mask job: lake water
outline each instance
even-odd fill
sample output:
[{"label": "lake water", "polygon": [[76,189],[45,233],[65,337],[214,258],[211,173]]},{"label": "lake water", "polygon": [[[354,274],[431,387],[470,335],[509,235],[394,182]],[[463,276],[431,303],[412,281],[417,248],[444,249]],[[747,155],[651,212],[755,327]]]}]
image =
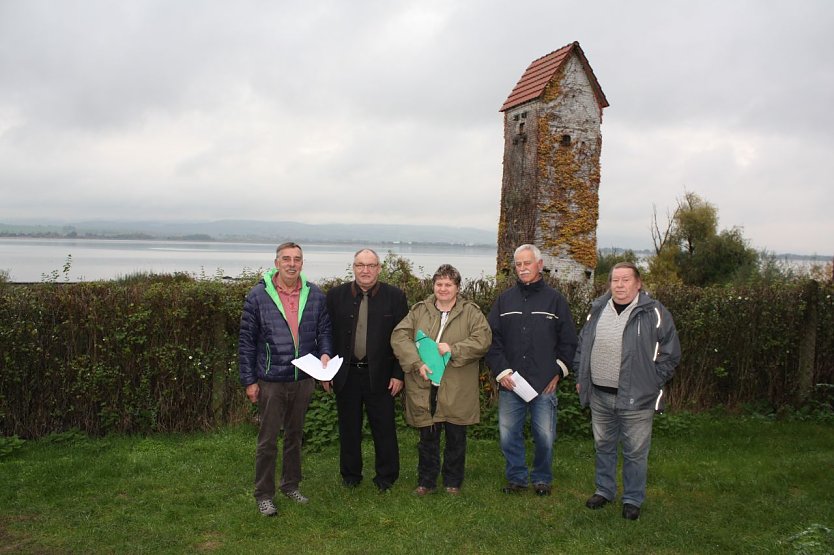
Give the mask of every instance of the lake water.
[{"label": "lake water", "polygon": [[[277,244],[168,241],[60,239],[0,238],[0,270],[6,270],[13,282],[37,282],[51,279],[51,273],[58,271],[58,281],[86,281],[114,279],[137,273],[165,273],[184,272],[196,275],[238,277],[245,271],[263,270],[272,267]],[[437,246],[397,244],[375,245],[329,244],[302,244],[304,251],[304,273],[312,280],[346,276],[355,250],[364,247],[374,248],[382,257],[391,251],[411,261],[416,275],[431,275],[441,263],[449,263],[456,267],[466,280],[495,274],[496,247]],[[68,274],[62,271],[69,255],[71,259]]]}]

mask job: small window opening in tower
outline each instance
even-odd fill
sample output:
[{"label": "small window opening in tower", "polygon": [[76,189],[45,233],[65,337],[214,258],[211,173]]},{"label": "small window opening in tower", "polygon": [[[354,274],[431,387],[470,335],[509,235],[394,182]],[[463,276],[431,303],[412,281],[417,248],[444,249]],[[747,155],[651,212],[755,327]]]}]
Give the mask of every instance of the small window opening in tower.
[{"label": "small window opening in tower", "polygon": [[521,113],[521,117],[522,119],[526,119],[527,117],[527,112],[525,111]]},{"label": "small window opening in tower", "polygon": [[520,134],[524,133],[524,127],[525,123],[523,122],[522,121],[519,125],[518,132]]},{"label": "small window opening in tower", "polygon": [[571,144],[571,136],[566,134],[561,136],[561,146],[570,146]]}]

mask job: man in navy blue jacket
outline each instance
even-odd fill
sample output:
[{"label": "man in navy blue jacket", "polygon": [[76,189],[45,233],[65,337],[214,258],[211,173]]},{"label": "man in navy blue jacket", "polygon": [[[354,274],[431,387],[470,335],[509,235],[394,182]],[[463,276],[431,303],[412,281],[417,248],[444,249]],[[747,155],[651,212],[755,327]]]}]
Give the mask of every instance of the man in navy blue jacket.
[{"label": "man in navy blue jacket", "polygon": [[320,357],[325,367],[333,353],[330,321],[323,293],[316,285],[308,282],[302,273],[303,255],[300,245],[289,242],[278,245],[274,268],[266,272],[262,280],[247,294],[241,319],[239,343],[239,364],[240,380],[250,401],[258,404],[260,420],[255,473],[255,495],[259,510],[264,516],[273,516],[278,513],[274,503],[278,434],[284,429],[281,490],[284,495],[297,503],[307,503],[309,499],[299,492],[301,477],[301,446],[305,414],[315,387],[315,380],[294,366],[291,361],[310,353]]},{"label": "man in navy blue jacket", "polygon": [[[492,307],[488,319],[493,335],[492,344],[485,359],[499,385],[499,422],[500,444],[506,461],[505,472],[507,483],[503,490],[506,494],[527,491],[529,479],[537,495],[544,496],[551,493],[553,444],[556,437],[557,383],[569,373],[567,364],[572,364],[577,343],[577,337],[569,306],[563,295],[546,284],[542,278],[543,262],[540,250],[530,243],[518,247],[514,254],[514,265],[518,280],[517,285],[501,294]],[[528,411],[531,416],[531,428],[535,445],[535,452],[532,470],[528,471],[523,431]],[[527,402],[514,391],[519,377],[526,381],[538,395]]]}]

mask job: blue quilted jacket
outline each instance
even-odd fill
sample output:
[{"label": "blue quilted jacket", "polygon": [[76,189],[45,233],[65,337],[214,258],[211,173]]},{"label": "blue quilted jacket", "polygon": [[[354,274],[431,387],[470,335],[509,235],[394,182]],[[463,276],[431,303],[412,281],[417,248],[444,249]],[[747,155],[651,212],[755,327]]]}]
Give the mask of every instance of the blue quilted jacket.
[{"label": "blue quilted jacket", "polygon": [[241,318],[239,342],[239,375],[241,384],[245,387],[260,380],[272,382],[288,382],[311,378],[290,362],[295,358],[311,353],[318,357],[324,354],[333,355],[331,329],[331,322],[326,308],[325,295],[315,284],[308,282],[302,273],[301,278],[302,285],[299,301],[299,342],[295,344],[279,297],[272,280],[277,268],[265,272],[263,279],[247,294]]}]

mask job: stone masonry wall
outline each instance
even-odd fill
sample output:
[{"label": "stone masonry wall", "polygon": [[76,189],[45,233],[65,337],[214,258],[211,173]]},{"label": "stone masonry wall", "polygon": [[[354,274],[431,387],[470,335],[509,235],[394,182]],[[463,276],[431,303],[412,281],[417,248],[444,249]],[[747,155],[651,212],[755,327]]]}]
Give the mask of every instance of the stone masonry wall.
[{"label": "stone masonry wall", "polygon": [[512,256],[515,249],[520,244],[532,242],[535,237],[537,224],[539,189],[537,183],[537,140],[538,102],[531,102],[505,112],[504,137],[504,168],[502,184],[501,205],[498,234],[497,273],[512,272],[513,263]]}]

